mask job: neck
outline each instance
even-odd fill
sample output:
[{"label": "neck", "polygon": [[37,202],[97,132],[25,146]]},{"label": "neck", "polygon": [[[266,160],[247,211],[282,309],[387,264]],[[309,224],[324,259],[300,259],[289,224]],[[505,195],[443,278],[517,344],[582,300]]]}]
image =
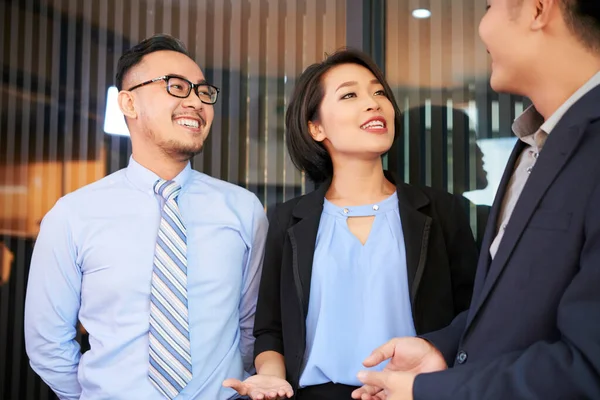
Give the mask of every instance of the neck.
[{"label": "neck", "polygon": [[161,179],[170,180],[174,179],[188,164],[188,160],[175,160],[169,157],[165,154],[155,154],[145,151],[137,151],[132,151],[132,156],[135,161],[161,178]]},{"label": "neck", "polygon": [[395,190],[395,186],[385,178],[382,165],[380,158],[371,161],[361,160],[346,160],[342,163],[333,162],[333,170],[334,172],[331,184],[325,197],[332,202],[340,201],[349,206],[366,204],[379,201],[391,195]]},{"label": "neck", "polygon": [[593,76],[600,71],[600,57],[584,50],[579,46],[573,46],[569,49],[564,51],[564,53],[557,51],[552,53],[553,57],[549,57],[541,62],[540,65],[550,66],[539,73],[535,82],[527,96],[530,98],[536,109],[546,120],[580,88]]}]

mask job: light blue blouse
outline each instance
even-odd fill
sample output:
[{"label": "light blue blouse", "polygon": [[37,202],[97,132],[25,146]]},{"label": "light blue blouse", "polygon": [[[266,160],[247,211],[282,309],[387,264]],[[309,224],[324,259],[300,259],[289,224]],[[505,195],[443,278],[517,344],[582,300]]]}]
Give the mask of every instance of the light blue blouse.
[{"label": "light blue blouse", "polygon": [[[300,379],[300,387],[315,385],[331,382],[356,386],[361,385],[355,375],[365,367],[361,363],[372,351],[393,337],[404,336],[416,336],[409,295],[404,238],[398,206],[397,193],[393,195],[379,203],[352,207],[339,207],[325,200],[317,237],[313,265],[308,313],[306,323],[307,330],[304,366]],[[348,217],[375,216],[369,236],[364,245],[352,234],[347,225]],[[383,369],[382,364],[374,369]]]}]

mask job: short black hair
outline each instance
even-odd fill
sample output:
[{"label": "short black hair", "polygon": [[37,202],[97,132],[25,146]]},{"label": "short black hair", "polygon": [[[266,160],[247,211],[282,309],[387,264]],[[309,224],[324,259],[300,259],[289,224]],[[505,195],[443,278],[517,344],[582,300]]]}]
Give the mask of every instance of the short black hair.
[{"label": "short black hair", "polygon": [[323,144],[314,140],[309,131],[309,121],[314,122],[319,121],[319,109],[324,96],[324,91],[322,78],[325,73],[336,66],[344,64],[356,64],[367,68],[377,79],[384,88],[387,97],[392,103],[395,114],[395,138],[400,136],[402,128],[402,117],[392,91],[382,72],[369,55],[356,49],[344,48],[326,57],[324,61],[310,65],[299,77],[289,102],[285,117],[286,133],[286,142],[290,157],[295,166],[301,171],[305,172],[309,179],[316,183],[321,183],[333,176],[333,166],[331,158]]},{"label": "short black hair", "polygon": [[560,3],[562,12],[566,23],[568,27],[584,46],[595,53],[600,54],[600,0],[562,0]]},{"label": "short black hair", "polygon": [[155,34],[136,45],[128,50],[120,57],[117,65],[116,84],[118,91],[122,90],[123,81],[129,70],[141,62],[145,55],[158,51],[163,51],[165,50],[179,52],[191,58],[184,44],[179,40],[167,34]]}]

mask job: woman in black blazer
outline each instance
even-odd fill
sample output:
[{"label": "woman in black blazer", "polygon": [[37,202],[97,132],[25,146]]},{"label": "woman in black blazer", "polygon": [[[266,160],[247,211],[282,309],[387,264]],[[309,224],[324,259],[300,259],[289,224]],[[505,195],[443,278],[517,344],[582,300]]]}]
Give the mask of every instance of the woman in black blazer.
[{"label": "woman in black blazer", "polygon": [[322,62],[308,67],[299,78],[286,113],[287,143],[293,163],[318,185],[318,190],[278,205],[270,211],[270,223],[254,327],[256,375],[244,381],[227,380],[224,384],[253,399],[272,399],[292,397],[299,399],[350,399],[352,391],[360,384],[355,374],[362,368],[361,362],[371,350],[392,337],[421,334],[447,326],[454,317],[469,306],[478,251],[458,197],[426,187],[415,187],[397,180],[383,169],[381,159],[401,131],[401,115],[390,87],[373,61],[361,52],[345,50],[335,53]]}]

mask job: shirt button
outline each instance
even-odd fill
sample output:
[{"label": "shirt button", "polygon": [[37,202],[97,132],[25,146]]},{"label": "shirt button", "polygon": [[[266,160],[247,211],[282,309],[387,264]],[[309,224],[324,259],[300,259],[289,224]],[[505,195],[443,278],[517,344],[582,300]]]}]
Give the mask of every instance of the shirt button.
[{"label": "shirt button", "polygon": [[378,211],[379,210],[379,206],[377,205],[373,205],[373,209],[374,211]]},{"label": "shirt button", "polygon": [[539,153],[538,152],[534,152],[533,155],[533,156],[536,160],[539,156]]},{"label": "shirt button", "polygon": [[344,207],[343,212],[344,214],[348,214],[349,213],[349,209],[345,208]]},{"label": "shirt button", "polygon": [[533,168],[534,167],[528,167],[526,171],[527,171],[528,174],[530,174]]},{"label": "shirt button", "polygon": [[467,353],[465,351],[461,350],[462,351],[459,351],[456,357],[456,362],[459,364],[464,364],[466,361],[468,357]]}]

